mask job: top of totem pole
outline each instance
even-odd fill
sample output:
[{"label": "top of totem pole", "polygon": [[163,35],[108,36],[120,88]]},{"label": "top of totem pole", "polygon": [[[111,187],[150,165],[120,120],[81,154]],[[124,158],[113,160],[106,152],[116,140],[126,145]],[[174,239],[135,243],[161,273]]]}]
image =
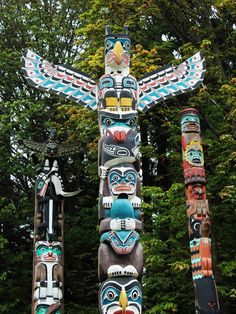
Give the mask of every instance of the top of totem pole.
[{"label": "top of totem pole", "polygon": [[199,111],[197,109],[193,108],[186,108],[180,111],[180,113],[181,117],[189,114],[194,114],[199,115]]},{"label": "top of totem pole", "polygon": [[106,26],[106,30],[105,34],[106,34],[104,42],[105,65],[105,74],[116,74],[127,75],[129,74],[130,58],[130,49],[131,43],[130,38],[128,34],[128,27],[124,25],[124,32],[119,34],[112,34],[110,26]]}]

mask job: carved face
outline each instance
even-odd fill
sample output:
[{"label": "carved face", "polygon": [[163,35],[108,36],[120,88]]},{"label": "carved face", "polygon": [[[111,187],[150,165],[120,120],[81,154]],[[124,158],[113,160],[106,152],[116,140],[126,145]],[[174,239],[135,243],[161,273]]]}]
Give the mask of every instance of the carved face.
[{"label": "carved face", "polygon": [[53,262],[59,262],[61,258],[62,252],[62,246],[61,242],[53,241],[55,242],[41,241],[37,241],[35,245],[35,249],[36,261]]},{"label": "carved face", "polygon": [[106,73],[109,73],[113,71],[118,70],[122,71],[124,68],[128,68],[129,67],[130,59],[130,50],[131,42],[129,36],[125,34],[108,34],[105,38],[104,48],[105,50],[105,63]]},{"label": "carved face", "polygon": [[58,151],[58,144],[55,142],[49,142],[46,147],[46,154],[48,157],[52,157],[51,158],[56,156]]},{"label": "carved face", "polygon": [[100,127],[101,137],[102,135],[111,136],[114,140],[116,142],[122,142],[126,140],[131,130],[135,130],[137,126],[137,120],[138,122],[137,114],[129,115],[128,116],[121,119],[117,118],[118,117],[113,117],[109,114],[104,113],[100,115]]},{"label": "carved face", "polygon": [[99,300],[101,312],[103,314],[141,314],[142,300],[142,296],[141,287],[138,281],[130,277],[117,277],[119,278],[114,278],[106,280],[102,285],[99,292]]},{"label": "carved face", "polygon": [[191,141],[189,145],[186,146],[186,149],[184,153],[185,159],[188,163],[194,166],[203,166],[204,164],[203,154],[203,150],[201,145],[200,142],[195,141]]},{"label": "carved face", "polygon": [[123,193],[131,195],[135,193],[137,181],[137,174],[135,170],[133,168],[129,167],[115,167],[110,170],[108,174],[108,185],[110,192],[114,195],[118,195]]},{"label": "carved face", "polygon": [[137,81],[134,77],[130,76],[125,76],[121,74],[117,74],[115,75],[105,75],[101,77],[99,82],[98,89],[99,107],[99,111],[109,112],[110,116],[116,115],[120,118],[124,117],[133,113],[137,115]]},{"label": "carved face", "polygon": [[181,129],[182,133],[193,132],[201,133],[200,132],[200,121],[199,116],[193,113],[191,113],[184,115],[181,119]]}]

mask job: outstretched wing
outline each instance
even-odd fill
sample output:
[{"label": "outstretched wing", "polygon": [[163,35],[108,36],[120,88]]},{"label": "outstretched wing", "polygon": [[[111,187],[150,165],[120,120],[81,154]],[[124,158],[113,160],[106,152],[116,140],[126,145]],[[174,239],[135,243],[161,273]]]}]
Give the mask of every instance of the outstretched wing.
[{"label": "outstretched wing", "polygon": [[43,154],[46,150],[46,143],[39,143],[27,140],[22,140],[24,141],[20,141],[19,144],[21,148],[26,150],[30,152],[38,153],[42,153],[43,151]]},{"label": "outstretched wing", "polygon": [[206,69],[205,68],[205,60],[202,53],[199,52],[194,55],[178,66],[174,67],[166,67],[156,71],[149,73],[141,78],[138,83],[139,83],[139,99],[138,110],[142,111],[146,111],[157,103],[169,98],[173,97],[179,94],[185,93],[195,89],[199,86],[204,78]]},{"label": "outstretched wing", "polygon": [[72,68],[67,67],[58,65],[54,65],[43,59],[38,55],[32,51],[27,49],[24,54],[23,59],[23,68],[24,74],[29,84],[41,90],[46,91],[50,93],[54,93],[79,103],[85,107],[91,110],[97,110],[96,97],[96,82],[91,79],[85,74]]}]

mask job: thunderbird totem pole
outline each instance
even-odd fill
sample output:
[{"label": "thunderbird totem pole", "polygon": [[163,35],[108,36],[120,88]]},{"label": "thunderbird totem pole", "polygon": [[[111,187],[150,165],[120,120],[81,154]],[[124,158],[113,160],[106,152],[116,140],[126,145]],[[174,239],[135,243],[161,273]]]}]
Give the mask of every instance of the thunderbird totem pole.
[{"label": "thunderbird totem pole", "polygon": [[110,28],[106,26],[105,47],[105,73],[99,80],[98,84],[82,72],[69,67],[51,64],[30,50],[26,50],[23,60],[24,64],[23,68],[26,79],[33,86],[41,90],[59,95],[76,102],[89,109],[98,111],[100,132],[101,136],[99,143],[99,174],[100,178],[98,215],[99,219],[100,244],[98,254],[98,275],[101,283],[99,293],[99,309],[101,314],[137,314],[142,313],[142,291],[140,282],[142,277],[143,261],[143,252],[140,240],[140,234],[142,230],[140,187],[141,183],[140,172],[140,155],[139,150],[140,136],[137,122],[138,118],[138,111],[145,112],[159,102],[177,95],[191,91],[199,86],[204,77],[205,65],[203,55],[199,52],[177,67],[167,67],[145,75],[138,81],[129,73],[130,57],[130,40],[126,26],[122,34],[112,34]]},{"label": "thunderbird totem pole", "polygon": [[[36,180],[35,205],[34,234],[33,276],[32,299],[32,314],[59,314],[63,312],[63,272],[64,260],[63,256],[64,228],[64,198],[76,195],[80,191],[70,192],[63,191],[63,186],[61,178],[59,174],[58,158],[69,153],[73,153],[73,147],[62,145],[60,147],[54,139],[54,132],[52,129],[48,143],[37,143],[29,141],[23,141],[23,147],[33,153],[32,158],[35,165],[37,175]],[[38,155],[44,154],[44,164],[42,168],[39,163]]]}]

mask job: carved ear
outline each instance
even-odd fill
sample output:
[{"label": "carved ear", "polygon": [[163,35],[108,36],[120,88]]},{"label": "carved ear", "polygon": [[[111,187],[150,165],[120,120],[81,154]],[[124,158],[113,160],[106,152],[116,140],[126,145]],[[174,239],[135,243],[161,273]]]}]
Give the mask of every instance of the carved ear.
[{"label": "carved ear", "polygon": [[105,28],[105,35],[111,34],[111,27],[107,25]]},{"label": "carved ear", "polygon": [[124,34],[128,35],[128,26],[124,26],[123,28],[124,32]]}]

